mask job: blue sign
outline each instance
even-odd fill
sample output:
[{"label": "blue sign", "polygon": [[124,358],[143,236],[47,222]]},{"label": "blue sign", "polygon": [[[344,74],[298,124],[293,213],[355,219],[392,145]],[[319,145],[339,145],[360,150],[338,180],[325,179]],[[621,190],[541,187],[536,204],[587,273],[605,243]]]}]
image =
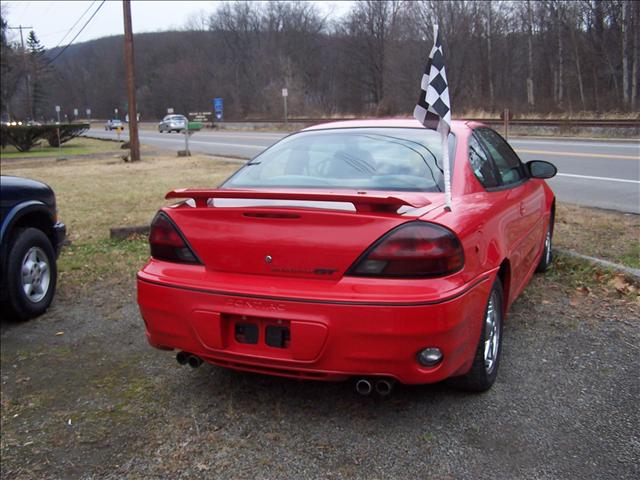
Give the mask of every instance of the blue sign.
[{"label": "blue sign", "polygon": [[213,101],[214,108],[216,119],[221,120],[223,116],[223,98],[214,98]]}]

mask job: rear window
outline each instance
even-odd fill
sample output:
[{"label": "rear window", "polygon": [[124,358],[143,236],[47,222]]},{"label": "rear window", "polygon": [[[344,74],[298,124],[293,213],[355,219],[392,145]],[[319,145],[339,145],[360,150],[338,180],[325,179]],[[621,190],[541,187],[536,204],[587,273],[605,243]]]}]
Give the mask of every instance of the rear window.
[{"label": "rear window", "polygon": [[[293,188],[331,188],[410,191],[443,191],[441,136],[438,132],[417,128],[350,128],[301,132],[285,138],[249,162],[222,186],[228,188],[270,188],[274,187]],[[449,135],[450,157],[453,163],[454,136]]]}]

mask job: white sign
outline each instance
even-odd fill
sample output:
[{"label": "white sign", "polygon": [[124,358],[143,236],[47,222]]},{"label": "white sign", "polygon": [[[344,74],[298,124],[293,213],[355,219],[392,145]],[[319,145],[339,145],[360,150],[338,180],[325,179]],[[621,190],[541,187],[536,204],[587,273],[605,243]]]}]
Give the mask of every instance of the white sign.
[{"label": "white sign", "polygon": [[86,110],[86,115],[89,116],[91,115],[91,110],[92,109],[88,108]]},{"label": "white sign", "polygon": [[287,88],[283,88],[282,91],[282,95],[283,97],[287,97],[288,95],[288,90]]},{"label": "white sign", "polygon": [[77,117],[78,115],[78,109],[76,108],[74,108],[74,116]]},{"label": "white sign", "polygon": [[114,111],[114,112],[117,116],[118,112],[118,108],[115,108]]},{"label": "white sign", "polygon": [[167,114],[172,114],[174,113],[174,109],[172,108],[167,108]]},{"label": "white sign", "polygon": [[59,113],[61,111],[61,107],[58,105],[55,106],[55,111]]}]

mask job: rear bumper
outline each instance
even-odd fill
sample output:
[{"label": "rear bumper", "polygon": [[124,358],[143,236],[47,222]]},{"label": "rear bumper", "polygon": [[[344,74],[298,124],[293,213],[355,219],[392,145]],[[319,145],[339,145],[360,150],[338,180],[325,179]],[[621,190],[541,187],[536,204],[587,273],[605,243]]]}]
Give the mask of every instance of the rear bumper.
[{"label": "rear bumper", "polygon": [[[152,280],[141,272],[138,276],[138,301],[149,343],[156,348],[183,350],[194,354],[213,364],[235,369],[288,377],[322,380],[342,380],[354,376],[387,376],[407,384],[431,383],[466,373],[471,365],[479,337],[484,310],[491,286],[492,274],[487,274],[470,283],[456,296],[422,304],[369,304],[341,302],[337,303],[281,299],[268,299],[191,289]],[[265,344],[264,333],[267,325],[285,325],[290,328],[291,341],[287,348],[271,347]],[[256,345],[236,342],[235,322],[256,323],[259,329],[259,339]],[[418,365],[416,353],[425,347],[436,347],[442,350],[444,357],[439,366],[428,368]]]}]

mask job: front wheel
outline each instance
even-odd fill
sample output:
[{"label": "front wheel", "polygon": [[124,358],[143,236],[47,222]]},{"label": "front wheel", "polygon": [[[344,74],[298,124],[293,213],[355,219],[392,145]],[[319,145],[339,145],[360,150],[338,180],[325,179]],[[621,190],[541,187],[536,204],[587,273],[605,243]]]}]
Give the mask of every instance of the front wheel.
[{"label": "front wheel", "polygon": [[9,298],[8,304],[11,312],[17,319],[26,320],[38,316],[45,312],[52,302],[55,290],[57,278],[57,270],[55,253],[50,241],[41,230],[33,228],[27,228],[16,231],[9,252],[6,275]]},{"label": "front wheel", "polygon": [[545,241],[543,250],[541,258],[539,263],[536,268],[536,272],[542,273],[547,271],[551,266],[553,260],[552,247],[554,220],[553,216],[551,216],[547,230],[545,236]]},{"label": "front wheel", "polygon": [[474,392],[484,392],[492,386],[497,376],[501,352],[503,315],[503,289],[500,279],[496,278],[491,290],[485,311],[480,338],[476,350],[472,366],[468,373],[462,376],[450,379],[450,383],[455,387]]}]

